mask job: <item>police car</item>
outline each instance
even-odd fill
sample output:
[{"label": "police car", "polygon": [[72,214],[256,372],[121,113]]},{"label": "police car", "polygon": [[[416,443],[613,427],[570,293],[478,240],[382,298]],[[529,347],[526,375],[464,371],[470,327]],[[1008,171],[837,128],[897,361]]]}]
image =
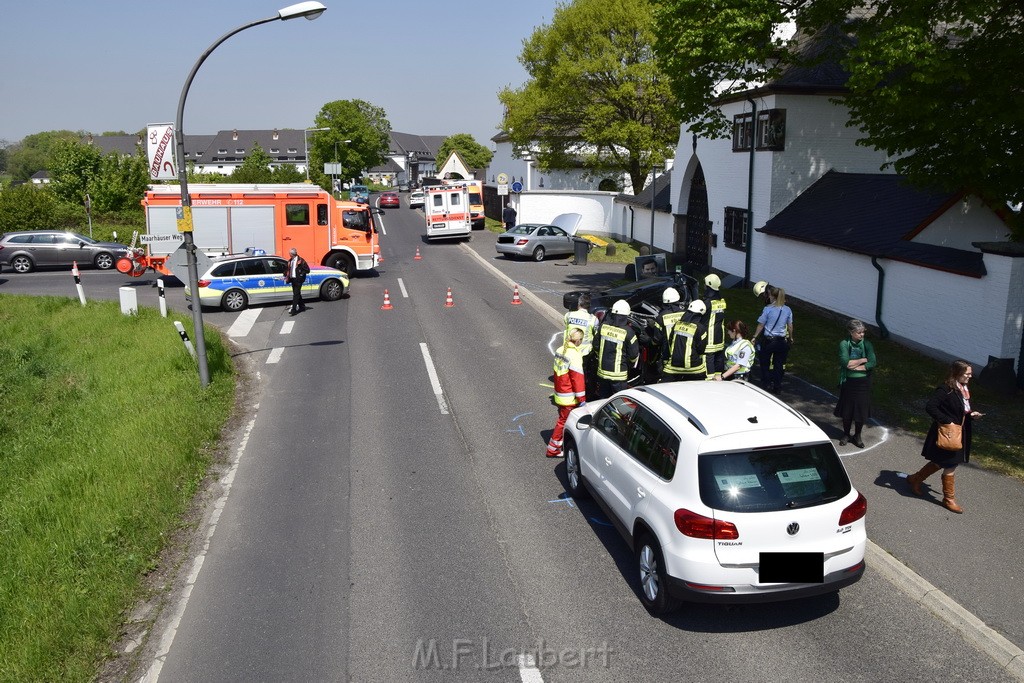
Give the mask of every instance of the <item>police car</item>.
[{"label": "police car", "polygon": [[[211,266],[198,279],[199,298],[201,306],[217,306],[226,311],[242,311],[249,305],[292,301],[292,287],[285,279],[288,261],[280,256],[258,254],[231,255],[214,258]],[[302,288],[302,299],[319,298],[326,301],[335,301],[346,295],[349,287],[349,279],[344,271],[319,265],[312,265]],[[187,284],[184,291],[186,300],[193,300],[190,289]]]}]

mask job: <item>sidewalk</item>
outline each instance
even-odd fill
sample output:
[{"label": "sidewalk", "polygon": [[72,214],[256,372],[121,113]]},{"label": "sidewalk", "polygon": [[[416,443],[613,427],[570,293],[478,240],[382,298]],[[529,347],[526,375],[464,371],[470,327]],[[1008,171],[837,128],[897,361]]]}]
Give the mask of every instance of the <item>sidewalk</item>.
[{"label": "sidewalk", "polygon": [[[837,448],[856,487],[868,498],[868,572],[878,572],[906,593],[908,601],[918,602],[954,627],[1018,679],[1024,680],[1024,620],[1020,616],[1024,603],[1024,548],[1019,532],[1024,514],[1024,484],[968,464],[958,468],[957,499],[966,512],[958,516],[941,507],[941,479],[935,474],[925,484],[931,488],[931,497],[919,498],[909,493],[905,478],[907,472],[915,472],[926,462],[920,455],[922,439],[895,426],[876,424],[864,427],[865,450],[849,445]],[[571,259],[553,259],[545,262],[511,261],[497,256],[494,246],[496,234],[476,231],[466,245],[484,264],[519,286],[522,297],[558,326],[563,314],[562,293],[579,289],[601,290],[624,280],[624,265],[589,262],[586,266],[571,265]],[[837,443],[842,429],[831,413],[837,398],[828,391],[787,374],[781,397],[813,420]]]}]

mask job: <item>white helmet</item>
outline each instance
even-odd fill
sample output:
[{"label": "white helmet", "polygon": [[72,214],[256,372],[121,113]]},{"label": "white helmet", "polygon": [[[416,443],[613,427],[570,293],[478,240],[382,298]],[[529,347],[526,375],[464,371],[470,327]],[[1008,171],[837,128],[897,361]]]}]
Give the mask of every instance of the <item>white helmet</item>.
[{"label": "white helmet", "polygon": [[626,300],[620,299],[615,302],[611,309],[612,314],[625,315],[629,315],[631,312],[631,308]]},{"label": "white helmet", "polygon": [[721,289],[721,281],[718,275],[711,273],[705,277],[704,281],[705,285],[709,288],[717,291]]},{"label": "white helmet", "polygon": [[706,304],[701,300],[697,299],[692,301],[689,305],[687,310],[700,315],[704,315],[706,312]]},{"label": "white helmet", "polygon": [[753,286],[753,291],[756,296],[762,296],[767,288],[769,284],[765,281],[757,281]]},{"label": "white helmet", "polygon": [[666,304],[679,302],[680,298],[680,294],[675,288],[671,287],[667,287],[664,291],[662,297],[662,302]]}]

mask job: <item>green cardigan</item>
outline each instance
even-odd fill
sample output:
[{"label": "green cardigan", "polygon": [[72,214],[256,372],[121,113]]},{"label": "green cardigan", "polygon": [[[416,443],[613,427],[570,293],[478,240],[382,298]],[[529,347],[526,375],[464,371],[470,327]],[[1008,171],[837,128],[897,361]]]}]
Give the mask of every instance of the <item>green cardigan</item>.
[{"label": "green cardigan", "polygon": [[[873,347],[867,338],[855,343],[848,338],[839,342],[839,362],[840,368],[839,383],[842,384],[848,378],[861,378],[866,376],[877,364]],[[847,366],[850,359],[867,358],[868,362],[864,371],[858,370],[849,370]]]}]

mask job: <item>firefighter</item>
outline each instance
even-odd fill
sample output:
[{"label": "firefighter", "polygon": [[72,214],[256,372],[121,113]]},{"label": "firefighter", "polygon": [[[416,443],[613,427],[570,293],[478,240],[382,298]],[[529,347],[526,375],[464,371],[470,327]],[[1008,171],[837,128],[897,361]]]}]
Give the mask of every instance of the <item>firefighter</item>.
[{"label": "firefighter", "polygon": [[547,447],[546,455],[550,458],[562,457],[564,427],[569,414],[574,408],[586,402],[585,382],[583,372],[583,357],[579,348],[583,341],[585,334],[581,327],[571,326],[568,330],[562,345],[556,352],[553,366],[554,374],[554,390],[553,401],[558,410],[557,420]]},{"label": "firefighter", "polygon": [[667,287],[662,294],[662,308],[649,327],[650,347],[658,357],[657,368],[657,376],[653,378],[653,383],[661,380],[661,360],[668,333],[672,328],[676,320],[682,318],[686,311],[685,305],[680,303],[681,297],[679,291],[673,287]]},{"label": "firefighter", "polygon": [[703,319],[706,313],[706,307],[703,301],[698,299],[690,303],[685,314],[677,320],[668,334],[666,343],[663,347],[665,353],[663,359],[663,381],[700,380],[707,380],[707,367],[704,354],[706,349],[708,336]]},{"label": "firefighter", "polygon": [[597,375],[599,383],[599,397],[606,398],[619,391],[628,387],[629,376],[636,366],[639,356],[639,342],[632,323],[628,317],[632,310],[627,301],[620,299],[614,303],[610,311],[601,322],[595,334],[595,348],[597,363]]},{"label": "firefighter", "polygon": [[725,368],[725,349],[726,345],[725,322],[726,301],[720,292],[721,286],[721,281],[718,275],[711,273],[704,278],[705,287],[703,300],[707,310],[705,323],[708,331],[708,341],[705,353],[706,357],[708,379],[719,379]]},{"label": "firefighter", "polygon": [[570,327],[574,326],[582,328],[584,332],[584,337],[579,349],[583,357],[583,364],[588,396],[592,398],[597,395],[596,362],[596,355],[592,353],[594,336],[599,320],[590,310],[592,299],[590,292],[584,292],[579,295],[577,310],[567,312],[564,316],[565,332],[562,339],[568,338]]}]

